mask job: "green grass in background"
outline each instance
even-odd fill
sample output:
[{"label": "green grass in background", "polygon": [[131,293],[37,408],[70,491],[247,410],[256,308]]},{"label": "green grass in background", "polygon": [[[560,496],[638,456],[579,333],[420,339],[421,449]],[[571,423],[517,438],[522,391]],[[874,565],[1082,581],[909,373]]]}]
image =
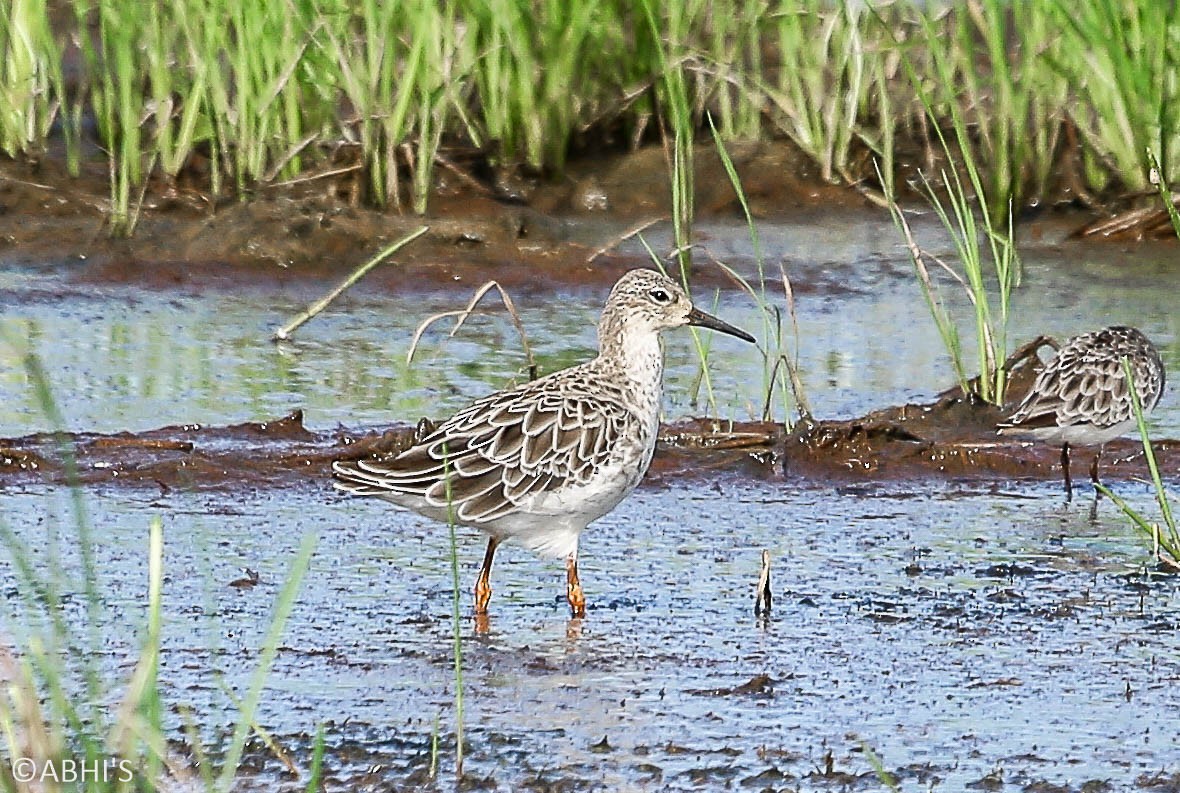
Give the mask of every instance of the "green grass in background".
[{"label": "green grass in background", "polygon": [[[708,142],[707,112],[723,140],[788,137],[813,161],[819,178],[841,184],[875,180],[870,153],[892,181],[898,145],[911,157],[938,151],[934,129],[950,132],[956,153],[976,161],[992,217],[1043,200],[1062,162],[1081,162],[1077,184],[1096,195],[1147,187],[1142,152],[1152,150],[1167,181],[1177,181],[1177,65],[1180,23],[1174,4],[1097,0],[1078,7],[1063,0],[968,0],[947,5],[900,2],[850,3],[815,0],[603,3],[566,6],[512,0],[382,3],[371,0],[288,0],[238,3],[225,0],[9,0],[0,12],[0,147],[11,156],[40,156],[59,128],[72,169],[80,163],[82,119],[94,118],[98,142],[109,156],[111,230],[120,235],[133,231],[137,198],[149,175],[171,182],[200,160],[203,190],[247,197],[260,186],[345,168],[360,169],[368,203],[425,212],[436,156],[442,146],[468,148],[496,169],[524,164],[557,176],[573,151],[664,140],[672,162],[686,164],[691,142]],[[76,47],[80,53],[67,85],[62,66]]]}]

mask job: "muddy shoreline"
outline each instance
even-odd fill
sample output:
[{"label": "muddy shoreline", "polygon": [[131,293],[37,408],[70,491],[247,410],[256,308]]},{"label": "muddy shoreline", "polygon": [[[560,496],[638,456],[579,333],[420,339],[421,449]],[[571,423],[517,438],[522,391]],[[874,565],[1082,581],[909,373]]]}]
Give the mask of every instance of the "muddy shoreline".
[{"label": "muddy shoreline", "polygon": [[[650,485],[728,474],[770,481],[856,482],[919,481],[929,478],[1005,482],[1061,479],[1059,446],[994,436],[994,426],[1006,412],[950,392],[935,402],[887,408],[854,420],[801,420],[789,431],[775,423],[703,419],[684,420],[662,426],[656,454],[645,482]],[[411,444],[416,428],[405,424],[386,428],[314,432],[304,428],[302,410],[272,421],[216,427],[193,425],[170,426],[137,433],[42,433],[0,440],[0,488],[46,483],[57,485],[155,486],[166,492],[176,489],[200,491],[284,487],[329,480],[332,461],[396,454]],[[1148,478],[1149,472],[1139,442],[1127,437],[1106,444],[1101,469],[1104,482]],[[1157,462],[1167,472],[1180,468],[1180,441],[1154,441]],[[1093,450],[1078,449],[1070,462],[1075,482],[1084,482]]]},{"label": "muddy shoreline", "polygon": [[[666,163],[661,148],[649,146],[630,153],[571,163],[567,176],[554,180],[532,179],[521,193],[502,197],[472,177],[461,179],[442,168],[427,217],[370,209],[357,201],[349,179],[325,178],[260,188],[245,199],[217,199],[185,185],[148,184],[134,236],[112,240],[103,221],[109,196],[105,168],[90,162],[79,177],[69,177],[58,160],[50,156],[34,162],[0,158],[0,258],[16,264],[69,266],[83,283],[127,283],[160,288],[203,288],[329,277],[351,270],[384,246],[426,225],[427,234],[394,257],[396,265],[379,268],[369,279],[375,288],[398,291],[495,278],[509,289],[566,286],[611,284],[623,270],[645,262],[645,256],[615,252],[618,242],[635,231],[669,225],[671,214]],[[732,157],[755,220],[810,217],[829,222],[832,214],[885,213],[865,192],[820,181],[806,158],[789,142],[734,145]],[[697,151],[695,209],[698,219],[744,219],[741,206],[715,150],[702,145]],[[1155,234],[1140,222],[1119,222],[1128,215],[1078,209],[1066,201],[1061,208],[1027,212],[1022,221],[1034,225],[1043,220],[1093,232],[1093,239],[1125,239]],[[707,287],[726,282],[712,267],[701,267],[698,283]]]},{"label": "muddy shoreline", "polygon": [[[498,556],[490,631],[473,632],[469,588],[483,549],[477,532],[459,534],[468,753],[460,789],[531,790],[879,789],[868,750],[905,786],[938,789],[1114,790],[1176,787],[1175,738],[1160,725],[1177,709],[1176,618],[1180,579],[1156,570],[1141,535],[1109,500],[1091,500],[1085,452],[1074,453],[1075,500],[1063,499],[1057,448],[993,434],[1002,411],[945,391],[948,369],[919,297],[886,229],[865,230],[863,206],[791,210],[849,217],[805,242],[799,228],[764,228],[772,261],[789,261],[801,301],[801,370],[816,415],[795,425],[684,418],[704,411],[691,395],[697,363],[683,333],[668,340],[667,424],[646,484],[584,534],[583,565],[591,605],[585,620],[568,620],[559,566],[510,547]],[[501,313],[474,320],[456,340],[438,328],[413,366],[405,362],[406,341],[423,316],[463,306],[473,286],[494,276],[513,287],[536,348],[544,372],[592,355],[594,322],[606,285],[632,261],[613,253],[585,260],[639,218],[590,214],[525,236],[498,226],[495,245],[442,234],[377,272],[288,346],[267,343],[268,331],[379,246],[362,234],[337,236],[338,223],[285,241],[296,259],[249,254],[191,261],[179,232],[164,262],[93,248],[85,262],[50,257],[0,271],[0,296],[22,301],[8,319],[6,440],[0,440],[0,490],[6,522],[34,549],[58,535],[62,570],[77,570],[78,544],[69,541],[70,481],[81,481],[111,635],[99,660],[120,681],[134,656],[144,597],[146,526],[165,523],[165,641],[159,671],[169,733],[191,766],[216,760],[237,712],[223,692],[247,690],[275,602],[303,536],[320,538],[257,716],[302,771],[324,726],[324,789],[450,789],[454,761],[451,550],[445,527],[377,500],[331,496],[329,461],[395,451],[411,437],[419,414],[440,418],[471,398],[523,375],[514,332]],[[1174,362],[1169,253],[1104,269],[1076,254],[1085,241],[1030,269],[1027,310],[1010,341],[1091,324],[1117,307],[1136,312]],[[756,416],[764,409],[759,353],[719,340],[711,355],[721,415]],[[1147,475],[1138,441],[1132,435],[1107,445],[1102,477],[1145,513],[1157,508],[1148,489],[1127,480]],[[22,367],[28,354],[41,359],[77,452],[78,476],[70,475],[48,424]],[[305,789],[270,749],[252,741],[238,788],[263,791]],[[773,556],[774,611],[755,618],[752,593],[763,548]],[[719,314],[759,334],[761,318],[734,288],[716,294]],[[1180,466],[1180,445],[1155,443],[1169,483]],[[1016,400],[1037,368],[1030,358],[1014,368],[1010,394]],[[1160,436],[1178,436],[1170,394],[1157,416]],[[200,245],[248,246],[250,223],[241,221],[237,242],[200,234]],[[701,266],[700,297],[725,284],[713,266]],[[213,753],[188,746],[191,712]],[[335,260],[316,252],[325,238],[340,246]],[[247,219],[258,205],[219,207]],[[439,762],[433,777],[430,744],[438,737]],[[1075,303],[1079,282],[1097,296]],[[19,593],[11,572],[0,587]]]}]

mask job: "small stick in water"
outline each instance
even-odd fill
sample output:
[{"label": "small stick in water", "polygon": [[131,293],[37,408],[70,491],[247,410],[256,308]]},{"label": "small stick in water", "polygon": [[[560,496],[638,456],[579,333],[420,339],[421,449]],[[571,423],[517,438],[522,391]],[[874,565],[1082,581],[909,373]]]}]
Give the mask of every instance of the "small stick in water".
[{"label": "small stick in water", "polygon": [[319,313],[337,297],[388,256],[429,231],[429,226],[423,226],[387,247],[352,273],[328,294],[311,304],[293,320],[275,332],[271,339],[276,342],[287,340],[296,329]]},{"label": "small stick in water", "polygon": [[770,579],[770,555],[768,550],[763,549],[761,555],[761,568],[754,611],[756,616],[769,615],[772,607],[772,591]]}]

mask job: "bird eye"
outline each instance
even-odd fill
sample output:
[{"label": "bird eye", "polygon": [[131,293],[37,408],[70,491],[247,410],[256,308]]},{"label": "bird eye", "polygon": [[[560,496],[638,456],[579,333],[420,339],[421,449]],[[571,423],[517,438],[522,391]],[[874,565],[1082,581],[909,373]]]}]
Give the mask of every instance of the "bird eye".
[{"label": "bird eye", "polygon": [[668,291],[662,288],[657,287],[649,291],[649,296],[652,300],[654,302],[661,305],[665,305],[671,302],[672,298]]}]

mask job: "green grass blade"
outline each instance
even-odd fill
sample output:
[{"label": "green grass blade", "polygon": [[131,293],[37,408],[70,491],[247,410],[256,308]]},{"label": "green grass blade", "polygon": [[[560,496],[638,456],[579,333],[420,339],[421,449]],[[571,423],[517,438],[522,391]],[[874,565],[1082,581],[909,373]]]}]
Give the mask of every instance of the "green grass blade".
[{"label": "green grass blade", "polygon": [[257,666],[252,676],[216,787],[221,793],[228,793],[233,787],[236,773],[250,729],[250,724],[256,721],[255,715],[288,618],[296,602],[298,593],[316,547],[317,540],[314,534],[306,534],[303,539],[273,609],[269,628],[265,637]]}]

